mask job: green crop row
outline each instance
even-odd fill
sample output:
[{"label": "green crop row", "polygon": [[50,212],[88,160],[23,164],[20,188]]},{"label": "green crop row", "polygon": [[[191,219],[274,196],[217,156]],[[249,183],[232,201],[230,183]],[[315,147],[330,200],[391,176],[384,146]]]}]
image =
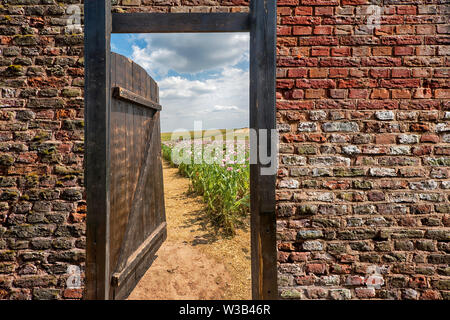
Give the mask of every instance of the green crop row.
[{"label": "green crop row", "polygon": [[162,152],[163,158],[167,160],[173,165],[178,167],[180,173],[184,176],[189,178],[191,182],[191,188],[197,194],[202,196],[206,205],[206,210],[212,224],[216,229],[221,231],[228,235],[233,235],[238,227],[244,226],[247,222],[249,214],[250,202],[250,189],[249,180],[250,174],[247,155],[244,163],[237,163],[229,158],[225,159],[219,163],[210,164],[202,163],[198,164],[190,163],[181,163],[176,165],[173,160],[173,144],[169,143],[162,143]]}]

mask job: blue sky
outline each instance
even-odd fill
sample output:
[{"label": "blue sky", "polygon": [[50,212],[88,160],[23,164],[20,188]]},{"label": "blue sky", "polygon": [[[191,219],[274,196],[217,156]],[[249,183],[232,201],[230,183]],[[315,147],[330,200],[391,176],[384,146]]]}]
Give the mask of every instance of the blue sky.
[{"label": "blue sky", "polygon": [[163,107],[161,115],[161,121],[162,133],[180,129],[193,130],[194,121],[202,121],[204,129],[215,129],[248,127],[249,79],[249,34],[233,33],[215,34],[113,34],[111,41],[111,50],[120,54],[127,56],[146,69],[149,74],[158,82],[160,89],[160,102]]}]

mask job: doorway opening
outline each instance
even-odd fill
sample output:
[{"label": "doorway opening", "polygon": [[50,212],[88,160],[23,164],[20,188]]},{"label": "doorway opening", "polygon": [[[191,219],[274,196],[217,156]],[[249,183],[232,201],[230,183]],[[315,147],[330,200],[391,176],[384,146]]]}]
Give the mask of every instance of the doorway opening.
[{"label": "doorway opening", "polygon": [[[136,135],[141,141],[149,138],[150,145],[158,145],[154,135],[147,132],[155,132],[159,126],[159,116],[161,109],[159,102],[125,87],[111,87],[112,58],[110,44],[111,33],[234,32],[250,32],[250,147],[255,149],[250,160],[250,209],[252,298],[257,299],[277,299],[275,191],[275,182],[277,153],[273,141],[278,142],[275,130],[275,68],[276,0],[251,1],[250,13],[167,14],[147,13],[111,14],[110,1],[85,2],[85,96],[86,142],[85,161],[86,179],[85,184],[88,210],[87,219],[87,245],[86,286],[88,299],[119,299],[127,296],[126,292],[131,292],[151,262],[166,236],[165,220],[160,220],[143,234],[138,231],[130,231],[135,224],[128,222],[134,219],[110,220],[115,217],[111,210],[111,152],[115,146],[111,138],[111,113],[114,99],[134,105],[146,106],[152,111],[146,114],[132,111],[135,116],[148,126],[142,135]],[[162,184],[158,186],[158,172],[162,172],[162,164],[156,151],[146,146],[141,163],[141,168],[136,185],[142,187],[131,190],[132,195],[131,208],[141,208],[128,213],[145,212],[142,191],[148,177],[153,177],[152,186],[162,195]],[[119,252],[120,264],[111,263],[111,242],[114,223],[121,225],[129,236],[122,243]],[[164,217],[161,210],[155,210],[156,216]],[[160,204],[154,208],[164,208]],[[135,217],[145,217],[136,213]]]}]

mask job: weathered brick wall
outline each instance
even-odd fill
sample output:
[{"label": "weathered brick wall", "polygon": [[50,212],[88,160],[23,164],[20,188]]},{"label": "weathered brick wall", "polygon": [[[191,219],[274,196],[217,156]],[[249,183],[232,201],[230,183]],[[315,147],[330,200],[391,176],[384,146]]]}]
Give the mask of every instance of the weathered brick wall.
[{"label": "weathered brick wall", "polygon": [[[82,290],[66,289],[67,269],[70,264],[84,268],[85,254],[85,221],[86,205],[83,199],[83,91],[84,81],[83,58],[83,34],[71,34],[67,27],[67,20],[74,11],[66,9],[71,5],[79,5],[82,10],[82,0],[1,0],[0,11],[0,229],[0,299],[28,299],[81,298]],[[248,2],[241,0],[220,1],[150,0],[112,0],[114,11],[208,12],[248,11]]]},{"label": "weathered brick wall", "polygon": [[[404,0],[380,1],[383,11],[380,27],[372,31],[367,25],[369,0],[279,0],[278,56],[278,122],[281,133],[280,168],[278,178],[279,283],[281,295],[286,298],[335,299],[373,298],[390,299],[449,299],[450,288],[449,249],[450,232],[449,173],[450,160],[449,17],[449,6],[440,1]],[[377,265],[385,283],[379,290],[364,284],[365,276]]]},{"label": "weathered brick wall", "polygon": [[[448,288],[449,192],[448,178],[450,129],[448,74],[448,6],[415,0],[386,2],[381,27],[372,35],[364,27],[366,2],[353,0],[279,0],[278,120],[282,136],[280,170],[278,183],[279,281],[281,296],[297,298],[368,298],[375,292],[358,283],[369,265],[386,266],[385,285],[374,294],[381,298],[446,298]],[[64,290],[68,265],[83,265],[85,253],[85,204],[83,200],[83,35],[66,33],[67,6],[83,2],[78,0],[3,0],[0,9],[0,102],[0,299],[80,298],[82,290]],[[200,12],[247,11],[248,0],[112,0],[115,11]]]},{"label": "weathered brick wall", "polygon": [[[0,13],[0,85],[1,89],[0,154],[0,299],[41,299],[62,297],[63,293],[57,288],[64,288],[68,264],[79,265],[84,259],[84,224],[85,204],[82,200],[83,112],[82,90],[83,84],[83,35],[63,35],[66,21],[63,17],[66,4],[81,1],[65,1],[64,5],[52,0],[1,0]],[[65,296],[76,297],[81,293],[76,291],[66,291]]]}]

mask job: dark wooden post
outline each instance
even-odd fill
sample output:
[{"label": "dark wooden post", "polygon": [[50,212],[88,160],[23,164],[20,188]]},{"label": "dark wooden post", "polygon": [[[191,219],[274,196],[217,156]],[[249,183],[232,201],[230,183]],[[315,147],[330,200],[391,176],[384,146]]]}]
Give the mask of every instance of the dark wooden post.
[{"label": "dark wooden post", "polygon": [[110,125],[110,44],[111,22],[111,0],[84,0],[85,36],[85,130],[85,180],[87,207],[87,251],[86,274],[86,299],[108,299],[110,282],[109,257],[109,165],[110,147],[109,143]]},{"label": "dark wooden post", "polygon": [[[271,139],[277,138],[271,135],[270,130],[276,128],[275,104],[276,100],[275,84],[276,72],[276,0],[252,0],[250,4],[251,33],[250,42],[250,127],[257,130],[262,129],[267,129],[267,133],[257,132],[258,141],[262,134],[268,134],[267,144],[268,151],[277,153],[277,150],[271,150]],[[277,261],[276,238],[275,191],[276,175],[261,175],[261,165],[258,154],[258,164],[251,164],[251,231],[252,277],[252,291],[253,299],[277,299],[278,295],[277,288]]]}]

